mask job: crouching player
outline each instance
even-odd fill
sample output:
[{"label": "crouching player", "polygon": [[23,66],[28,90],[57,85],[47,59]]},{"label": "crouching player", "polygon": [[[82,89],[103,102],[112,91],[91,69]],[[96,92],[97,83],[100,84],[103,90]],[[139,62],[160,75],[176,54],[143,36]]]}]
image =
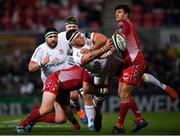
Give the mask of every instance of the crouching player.
[{"label": "crouching player", "polygon": [[[89,90],[90,88],[89,81],[90,83],[90,77],[88,73],[83,69],[78,66],[74,65],[65,69],[59,70],[47,77],[43,88],[43,92],[41,105],[39,109],[35,109],[22,121],[16,126],[16,130],[17,134],[23,134],[26,132],[30,132],[32,128],[32,123],[33,125],[37,122],[43,122],[56,123],[61,124],[66,122],[67,118],[67,116],[70,110],[70,105],[69,107],[70,101],[70,91],[77,90],[75,89],[80,89],[82,86],[84,91]],[[58,108],[59,114],[58,112],[58,117],[57,119],[57,115],[52,112],[53,107],[55,102],[59,104]]]}]

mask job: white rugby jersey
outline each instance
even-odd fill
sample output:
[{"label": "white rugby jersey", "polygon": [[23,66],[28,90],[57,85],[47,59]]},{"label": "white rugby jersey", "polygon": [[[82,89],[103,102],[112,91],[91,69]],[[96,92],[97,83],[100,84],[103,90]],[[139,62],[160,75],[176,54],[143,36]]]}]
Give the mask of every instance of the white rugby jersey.
[{"label": "white rugby jersey", "polygon": [[[63,68],[67,68],[71,66],[68,64],[69,60],[72,61],[72,59],[69,59],[68,55],[71,49],[70,48],[67,41],[65,36],[66,32],[62,32],[62,34],[58,34],[58,43],[56,47],[54,48],[53,49],[48,46],[46,42],[38,46],[33,54],[31,58],[31,61],[38,63],[46,56],[48,55],[50,59],[50,60],[41,70],[41,78],[44,84],[47,76],[53,73],[58,70]],[[69,57],[71,58],[73,57]]]},{"label": "white rugby jersey", "polygon": [[118,68],[121,63],[117,58],[120,56],[116,56],[116,58],[114,53],[114,55],[109,57],[105,59],[95,59],[84,65],[82,65],[81,60],[84,54],[80,53],[80,51],[83,47],[84,48],[90,49],[93,45],[92,41],[94,33],[90,33],[89,36],[84,35],[85,41],[85,45],[79,49],[74,47],[73,48],[73,56],[74,62],[78,65],[82,67],[92,75],[95,77],[94,80],[95,84],[99,84],[104,83],[105,78],[107,77],[111,77]]},{"label": "white rugby jersey", "polygon": [[[75,63],[80,66],[87,70],[91,75],[96,76],[100,76],[105,73],[103,72],[106,70],[107,60],[108,59],[95,59],[84,65],[81,64],[81,60],[84,54],[82,54],[80,53],[81,47],[80,49],[76,48],[73,47],[73,58]],[[93,46],[92,40],[94,33],[90,33],[92,34],[89,34],[89,36],[85,36],[84,34],[85,44],[82,48],[85,48],[90,49],[91,47],[92,46]]]}]

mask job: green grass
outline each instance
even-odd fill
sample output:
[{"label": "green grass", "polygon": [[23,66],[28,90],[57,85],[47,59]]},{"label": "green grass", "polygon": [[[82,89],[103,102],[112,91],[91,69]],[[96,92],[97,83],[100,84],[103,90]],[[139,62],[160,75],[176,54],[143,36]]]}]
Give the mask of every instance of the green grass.
[{"label": "green grass", "polygon": [[[37,123],[30,134],[33,135],[112,135],[111,130],[112,132],[112,128],[115,124],[117,119],[117,113],[103,113],[103,126],[101,132],[98,133],[96,132],[89,131],[86,125],[81,124],[82,127],[80,131],[77,131],[73,130],[73,126],[68,122],[64,124],[57,124],[41,123]],[[167,134],[165,135],[174,134],[180,134],[180,112],[162,112],[160,113],[143,113],[144,118],[148,121],[149,124],[147,128],[145,128],[134,134],[141,135],[149,135],[153,134],[162,135]],[[24,116],[0,116],[0,135],[15,135],[15,126],[18,122],[24,118]],[[125,121],[125,125],[126,133],[124,134],[131,134],[130,132],[133,126],[133,121],[134,119],[131,113],[129,113]]]}]

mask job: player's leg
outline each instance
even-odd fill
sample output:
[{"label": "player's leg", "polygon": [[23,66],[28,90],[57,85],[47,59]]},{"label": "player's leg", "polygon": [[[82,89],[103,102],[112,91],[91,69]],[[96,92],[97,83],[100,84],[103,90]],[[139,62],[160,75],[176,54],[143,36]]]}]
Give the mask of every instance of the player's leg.
[{"label": "player's leg", "polygon": [[102,126],[102,108],[104,100],[104,96],[106,95],[101,94],[97,95],[99,94],[94,94],[93,98],[93,102],[95,109],[95,111],[96,115],[95,113],[94,126],[96,131],[99,132],[101,130]]},{"label": "player's leg", "polygon": [[145,73],[144,73],[142,77],[142,81],[144,82],[151,83],[161,88],[172,100],[176,100],[178,98],[178,94],[177,93],[174,89],[169,86],[164,84],[157,79],[153,76],[151,74]]},{"label": "player's leg", "polygon": [[74,90],[76,91],[72,91],[70,94],[70,99],[71,107],[73,107],[73,110],[74,108],[76,114],[77,114],[81,121],[81,122],[85,124],[88,123],[88,120],[85,113],[81,107],[79,101],[79,95],[78,90]]},{"label": "player's leg", "polygon": [[35,124],[35,123],[40,122],[55,123],[62,124],[66,122],[67,118],[64,111],[58,102],[55,102],[54,105],[55,112],[51,112],[47,114],[46,114],[33,122],[27,123],[29,124],[25,127],[25,131],[27,132],[31,132],[32,129]]},{"label": "player's leg", "polygon": [[126,68],[123,68],[119,83],[118,92],[119,97],[120,95],[120,109],[117,124],[113,129],[113,132],[116,133],[125,133],[123,125],[124,124],[124,120],[128,111],[128,109],[131,109],[136,119],[135,126],[132,131],[133,132],[135,132],[148,125],[147,124],[147,123],[143,118],[133,97],[131,95],[132,92],[135,87],[141,80],[144,70],[144,62],[142,61],[138,63],[137,63]]},{"label": "player's leg", "polygon": [[83,93],[85,94],[82,94],[84,105],[84,109],[86,113],[88,120],[88,126],[89,130],[95,131],[94,130],[94,111],[95,113],[94,108],[92,97],[92,95],[90,94]]},{"label": "player's leg", "polygon": [[[80,130],[81,127],[80,126],[74,115],[74,113],[70,105],[70,92],[63,91],[59,92],[63,95],[58,96],[57,100],[59,100],[57,101],[61,104],[61,108],[62,106],[64,113],[65,111],[65,115],[66,115],[68,120],[73,124],[74,128],[74,129],[79,130]],[[60,114],[58,112],[57,115],[59,117],[58,115]],[[59,111],[61,110],[56,110]]]},{"label": "player's leg", "polygon": [[16,132],[19,134],[23,134],[25,130],[25,128],[28,124],[32,122],[34,123],[35,121],[39,119],[46,114],[48,114],[53,108],[54,103],[56,98],[56,95],[50,92],[44,91],[46,92],[43,92],[41,107],[38,109],[34,109],[24,120],[19,123],[18,124],[16,128]]},{"label": "player's leg", "polygon": [[108,80],[107,76],[108,77],[107,73],[105,73],[104,76],[98,77],[94,77],[94,82],[97,88],[94,89],[93,102],[95,109],[95,111],[96,115],[95,113],[94,126],[96,131],[99,132],[101,130],[102,126],[102,108],[104,100],[105,94],[105,92],[108,93],[108,82],[109,84]]},{"label": "player's leg", "polygon": [[129,85],[119,82],[118,94],[120,97],[120,108],[118,118],[117,124],[116,125],[113,129],[113,133],[124,133],[125,131],[123,126],[124,124],[124,120],[128,111],[129,107],[129,103],[128,98],[130,95],[132,91],[133,87]]}]

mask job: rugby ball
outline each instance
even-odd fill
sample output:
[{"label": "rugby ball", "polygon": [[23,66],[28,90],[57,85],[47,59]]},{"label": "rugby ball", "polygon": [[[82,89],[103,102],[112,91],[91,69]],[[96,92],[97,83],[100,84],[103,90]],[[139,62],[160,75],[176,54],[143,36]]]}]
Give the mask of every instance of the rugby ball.
[{"label": "rugby ball", "polygon": [[125,50],[127,46],[127,44],[125,38],[120,34],[113,34],[112,37],[112,41],[114,46],[116,50],[120,52]]}]

